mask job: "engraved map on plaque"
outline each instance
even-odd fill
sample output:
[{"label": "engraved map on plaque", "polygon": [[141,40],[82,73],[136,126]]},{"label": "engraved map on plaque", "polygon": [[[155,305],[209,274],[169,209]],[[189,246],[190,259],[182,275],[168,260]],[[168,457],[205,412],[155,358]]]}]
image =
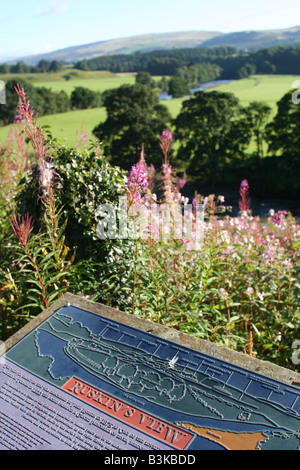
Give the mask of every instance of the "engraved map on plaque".
[{"label": "engraved map on plaque", "polygon": [[280,449],[300,449],[300,389],[249,371],[102,316],[71,305],[66,305],[53,314],[10,349],[0,360],[0,449],[89,449],[112,450],[190,450],[205,449],[220,450],[255,449],[259,450]]}]

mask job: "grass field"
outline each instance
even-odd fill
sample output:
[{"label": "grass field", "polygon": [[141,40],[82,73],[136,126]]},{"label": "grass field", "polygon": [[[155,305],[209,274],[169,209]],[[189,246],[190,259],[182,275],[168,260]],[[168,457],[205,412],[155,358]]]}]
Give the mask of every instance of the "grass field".
[{"label": "grass field", "polygon": [[41,83],[42,87],[50,88],[52,91],[57,92],[63,90],[70,96],[73,90],[77,87],[83,87],[91,89],[93,91],[97,91],[102,92],[108,89],[113,89],[125,84],[135,84],[135,76],[131,74],[132,75],[125,75],[111,74],[111,76],[99,76],[87,78],[75,77],[69,80],[64,80],[50,81]]},{"label": "grass field", "polygon": [[114,88],[126,83],[134,83],[135,79],[133,74],[117,74],[107,71],[83,71],[71,69],[63,69],[62,71],[55,73],[41,73],[19,74],[0,74],[0,79],[5,82],[14,79],[20,78],[30,83],[35,86],[50,88],[54,91],[58,91],[65,90],[69,95],[76,86],[83,86],[89,88],[95,91],[103,91],[108,88]]},{"label": "grass field", "polygon": [[78,138],[82,135],[86,134],[90,139],[94,139],[92,132],[95,126],[106,119],[106,110],[103,108],[96,108],[76,111],[41,117],[38,121],[43,125],[49,125],[53,136],[61,140],[65,145],[70,146],[76,145]]},{"label": "grass field", "polygon": [[[75,71],[71,69],[66,69],[58,73],[46,74],[25,74],[21,76],[36,86],[44,86],[50,88],[54,91],[65,90],[69,95],[75,87],[81,86],[102,92],[107,89],[115,88],[127,83],[132,85],[135,81],[135,74],[115,74],[103,71],[93,72]],[[272,109],[272,117],[276,111],[276,103],[283,95],[291,89],[293,82],[300,77],[285,75],[261,75],[251,77],[247,79],[238,80],[226,85],[222,85],[214,88],[219,91],[230,92],[234,94],[239,98],[241,105],[245,106],[252,101],[265,101]],[[93,138],[92,131],[94,127],[106,118],[106,112],[104,108],[99,108],[79,111],[72,111],[65,113],[41,117],[40,120],[41,124],[48,124],[51,128],[53,135],[61,140],[67,145],[72,146],[76,144],[77,134],[85,133],[91,138]],[[180,111],[182,102],[185,98],[178,98],[171,100],[162,102],[169,110],[174,119]],[[8,126],[0,128],[0,140],[6,139],[9,130]],[[13,77],[12,75],[0,75],[0,79],[6,81]],[[69,80],[63,78],[67,75],[71,76]]]},{"label": "grass field", "polygon": [[272,109],[274,114],[276,111],[276,104],[283,95],[292,89],[292,83],[300,77],[288,75],[257,75],[249,78],[235,81],[217,88],[221,91],[230,92],[236,95],[239,99],[242,106],[247,106],[252,101],[262,101],[268,104]]}]

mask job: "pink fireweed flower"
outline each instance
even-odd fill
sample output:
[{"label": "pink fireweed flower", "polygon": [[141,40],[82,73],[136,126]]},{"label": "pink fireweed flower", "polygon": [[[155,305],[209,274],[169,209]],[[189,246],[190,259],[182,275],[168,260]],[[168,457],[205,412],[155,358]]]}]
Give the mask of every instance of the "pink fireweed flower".
[{"label": "pink fireweed flower", "polygon": [[[38,276],[42,291],[42,295],[45,308],[48,308],[48,301],[47,301],[45,288],[39,269],[34,260],[34,259],[30,253],[28,247],[28,243],[33,225],[32,221],[32,217],[27,214],[25,216],[21,216],[16,217],[15,213],[13,213],[13,218],[11,222],[12,228],[20,243],[25,250],[27,255],[30,260],[31,264]],[[19,266],[20,270],[23,266],[20,262]]]},{"label": "pink fireweed flower", "polygon": [[228,293],[224,288],[220,288],[219,291],[220,297],[224,299],[227,298],[228,294]]},{"label": "pink fireweed flower", "polygon": [[271,220],[274,224],[279,226],[284,220],[285,213],[283,211],[279,210],[276,215],[276,213],[275,213],[272,215]]},{"label": "pink fireweed flower", "polygon": [[156,172],[155,168],[153,164],[152,164],[148,167],[147,172],[149,189],[153,190],[155,177]]},{"label": "pink fireweed flower", "polygon": [[147,190],[149,186],[147,165],[146,164],[144,156],[144,150],[142,147],[141,156],[139,162],[132,166],[128,179],[127,184],[127,188],[129,189],[130,197],[130,203],[140,202],[142,196]]},{"label": "pink fireweed flower", "polygon": [[181,179],[181,180],[178,181],[178,188],[179,190],[183,189],[184,185],[185,187],[186,181]]},{"label": "pink fireweed flower", "polygon": [[240,188],[240,194],[241,198],[239,202],[239,207],[241,211],[242,212],[246,212],[250,209],[251,203],[251,201],[249,195],[249,185],[247,180],[243,180],[241,183]]},{"label": "pink fireweed flower", "polygon": [[178,184],[177,182],[177,187],[179,191],[182,190],[186,183],[186,178],[187,180],[186,174],[185,172],[182,179],[179,179]]},{"label": "pink fireweed flower", "polygon": [[54,170],[54,166],[51,162],[52,158],[48,158],[48,154],[49,144],[46,142],[45,133],[41,125],[37,125],[38,112],[34,113],[29,100],[24,89],[17,84],[15,88],[19,98],[18,105],[18,119],[22,120],[26,134],[30,141],[39,163],[39,171],[40,175],[39,180],[43,196],[48,196],[53,212],[53,198],[52,187],[54,183],[54,176],[58,176],[60,178]]},{"label": "pink fireweed flower", "polygon": [[246,293],[248,296],[252,296],[254,293],[254,289],[252,287],[248,287],[246,291]]},{"label": "pink fireweed flower", "polygon": [[26,248],[27,244],[28,243],[33,224],[32,223],[32,217],[28,215],[20,217],[20,216],[16,217],[15,213],[13,213],[13,218],[11,222],[12,227],[19,241],[24,248]]},{"label": "pink fireweed flower", "polygon": [[163,131],[159,140],[160,140],[160,146],[164,155],[165,159],[165,163],[167,162],[167,158],[172,142],[172,134],[170,131],[166,130],[164,131]]},{"label": "pink fireweed flower", "polygon": [[37,126],[38,111],[34,114],[33,110],[30,105],[30,102],[26,95],[26,93],[22,87],[21,89],[18,83],[15,89],[18,95],[18,108],[17,110],[18,114],[16,115],[18,122],[22,121],[25,126],[25,130],[28,137],[32,144],[35,153],[39,161],[43,166],[48,150],[45,140],[45,136],[44,132],[41,127],[42,126]]},{"label": "pink fireweed flower", "polygon": [[39,179],[40,183],[40,186],[44,194],[46,193],[47,195],[49,188],[53,185],[54,179],[54,169],[53,165],[47,162],[44,162],[44,164],[39,166],[40,175]]},{"label": "pink fireweed flower", "polygon": [[19,123],[23,121],[23,119],[22,115],[18,114],[16,114],[14,118],[13,124],[14,123]]}]

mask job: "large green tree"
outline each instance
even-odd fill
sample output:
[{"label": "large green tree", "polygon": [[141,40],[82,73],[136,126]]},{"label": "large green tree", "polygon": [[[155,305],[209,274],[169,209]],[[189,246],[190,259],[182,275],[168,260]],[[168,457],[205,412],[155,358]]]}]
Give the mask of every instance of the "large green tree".
[{"label": "large green tree", "polygon": [[177,155],[178,162],[186,162],[188,173],[197,174],[203,182],[210,182],[213,191],[216,183],[222,181],[222,173],[227,164],[231,163],[243,157],[246,148],[249,143],[251,135],[246,115],[237,98],[232,94],[214,91],[196,93],[194,97],[183,102],[181,111],[175,120],[175,137],[180,143]]},{"label": "large green tree", "polygon": [[258,160],[264,157],[264,150],[265,128],[270,116],[272,110],[266,103],[254,101],[249,104],[246,109],[246,113],[248,118],[249,124],[252,131],[255,142],[255,146],[256,148],[255,152]]},{"label": "large green tree", "polygon": [[17,85],[24,89],[30,102],[31,106],[35,113],[38,111],[38,115],[41,116],[68,111],[70,108],[70,100],[65,91],[54,92],[44,87],[35,87],[22,79],[15,80],[11,80],[7,82],[5,87],[6,97],[6,103],[0,106],[0,122],[4,125],[14,122],[16,115],[18,115],[17,109],[18,105],[18,95],[15,89]]},{"label": "large green tree", "polygon": [[265,155],[266,145],[265,141],[266,131],[266,126],[270,118],[272,109],[266,103],[254,101],[249,104],[246,109],[246,113],[250,130],[252,134],[252,139],[254,143],[255,149],[252,155],[254,164],[256,169],[255,175],[256,177],[256,183],[260,191],[264,192],[266,189],[266,179],[267,177],[266,172]]},{"label": "large green tree", "polygon": [[18,96],[16,92],[15,87],[19,84],[21,88],[23,87],[29,98],[32,106],[32,109],[36,110],[38,106],[38,94],[36,89],[32,85],[21,79],[16,80],[10,80],[6,82],[5,86],[6,100],[5,104],[0,105],[0,122],[4,125],[6,125],[13,122],[17,114],[18,100]]},{"label": "large green tree", "polygon": [[71,94],[71,104],[72,108],[77,109],[83,109],[99,107],[102,105],[102,98],[100,92],[94,92],[94,91],[84,87],[76,87]]},{"label": "large green tree", "polygon": [[136,74],[135,81],[136,83],[140,83],[141,84],[146,85],[153,88],[155,87],[155,82],[152,77],[150,73],[145,71],[140,71]]},{"label": "large green tree", "polygon": [[[299,167],[300,161],[300,135],[299,131],[300,115],[300,105],[298,101],[299,91],[292,90],[284,95],[277,104],[277,112],[274,118],[266,127],[266,140],[269,146],[268,153],[270,158],[265,161],[268,165],[268,178],[269,190],[280,194],[284,194],[289,197],[298,198],[300,193]],[[295,98],[293,101],[293,93]]]},{"label": "large green tree", "polygon": [[174,98],[176,98],[189,95],[190,91],[188,83],[185,79],[179,76],[174,76],[170,78],[169,83],[169,94]]},{"label": "large green tree", "polygon": [[111,158],[111,162],[125,169],[129,169],[139,158],[141,149],[143,143],[144,146],[147,162],[160,165],[162,159],[161,152],[158,142],[158,138],[171,120],[171,117],[166,107],[160,104],[158,96],[150,87],[138,83],[134,85],[124,85],[116,89],[110,90],[104,94],[104,104],[107,114],[107,118],[105,122],[99,124],[93,131],[94,135],[102,142],[102,149],[105,155]]},{"label": "large green tree", "polygon": [[[300,104],[298,104],[297,96],[300,95],[298,91],[293,90],[285,94],[277,103],[277,112],[273,120],[266,128],[266,139],[269,145],[269,153],[275,155],[284,155],[300,160],[300,135],[299,131],[300,115]],[[293,94],[295,94],[295,98],[293,101]]]}]

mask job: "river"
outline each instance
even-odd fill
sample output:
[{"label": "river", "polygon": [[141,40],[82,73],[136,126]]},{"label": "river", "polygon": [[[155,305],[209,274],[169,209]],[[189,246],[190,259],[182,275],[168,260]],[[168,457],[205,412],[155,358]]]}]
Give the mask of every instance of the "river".
[{"label": "river", "polygon": [[[216,80],[214,81],[207,82],[200,84],[199,85],[199,86],[195,88],[191,88],[190,91],[191,95],[192,95],[199,91],[203,91],[207,89],[230,83],[235,80]],[[159,98],[161,101],[166,100],[171,100],[173,97],[165,91],[159,94]]]}]

